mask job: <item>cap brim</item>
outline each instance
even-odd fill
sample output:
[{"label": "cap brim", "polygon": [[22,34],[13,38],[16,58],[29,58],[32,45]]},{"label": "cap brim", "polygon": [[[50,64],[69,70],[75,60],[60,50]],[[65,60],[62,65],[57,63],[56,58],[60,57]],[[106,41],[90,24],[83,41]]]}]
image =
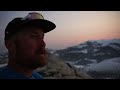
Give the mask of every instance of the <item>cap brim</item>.
[{"label": "cap brim", "polygon": [[22,23],[21,24],[20,26],[24,26],[24,27],[28,26],[32,26],[40,28],[42,28],[44,33],[46,33],[56,28],[56,25],[52,22],[47,20],[41,19],[37,19],[33,20],[28,20],[30,21],[26,20]]}]

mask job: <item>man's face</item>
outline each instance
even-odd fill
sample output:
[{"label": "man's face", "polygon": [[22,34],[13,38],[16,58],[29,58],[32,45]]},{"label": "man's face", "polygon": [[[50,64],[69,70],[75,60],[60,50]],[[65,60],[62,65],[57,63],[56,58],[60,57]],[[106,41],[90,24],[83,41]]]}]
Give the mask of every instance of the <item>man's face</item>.
[{"label": "man's face", "polygon": [[15,43],[16,49],[16,63],[19,65],[30,68],[34,69],[38,67],[42,67],[42,66],[46,65],[47,61],[46,56],[45,46],[45,42],[43,41],[44,37],[44,31],[43,33],[42,29],[36,28],[25,28],[25,29],[18,33],[17,36]]}]

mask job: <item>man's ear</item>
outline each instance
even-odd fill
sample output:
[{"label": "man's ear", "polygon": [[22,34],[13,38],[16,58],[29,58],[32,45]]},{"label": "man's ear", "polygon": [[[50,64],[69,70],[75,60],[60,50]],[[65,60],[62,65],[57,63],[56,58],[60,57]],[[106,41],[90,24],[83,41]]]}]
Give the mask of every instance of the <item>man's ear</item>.
[{"label": "man's ear", "polygon": [[9,49],[11,45],[11,44],[10,40],[5,40],[5,45],[7,49]]},{"label": "man's ear", "polygon": [[16,48],[15,44],[13,40],[5,40],[5,45],[8,50],[9,51],[13,53],[15,53],[16,52]]}]

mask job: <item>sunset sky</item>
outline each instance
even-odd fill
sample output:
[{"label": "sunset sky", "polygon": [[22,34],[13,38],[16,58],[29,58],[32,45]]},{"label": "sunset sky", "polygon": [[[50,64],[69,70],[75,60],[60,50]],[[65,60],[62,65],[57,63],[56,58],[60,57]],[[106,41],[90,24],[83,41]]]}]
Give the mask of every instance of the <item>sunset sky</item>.
[{"label": "sunset sky", "polygon": [[4,36],[4,30],[8,22],[14,18],[15,17],[22,17],[26,16],[29,12],[37,12],[41,13],[44,17],[44,18],[53,22],[57,25],[56,29],[48,33],[46,33],[45,38],[46,39],[44,39],[47,45],[46,47],[48,48],[55,49],[62,49],[71,46],[77,45],[85,41],[90,40],[110,39],[115,39],[120,38],[120,11],[0,11],[0,45],[0,49],[4,48],[3,40]]}]

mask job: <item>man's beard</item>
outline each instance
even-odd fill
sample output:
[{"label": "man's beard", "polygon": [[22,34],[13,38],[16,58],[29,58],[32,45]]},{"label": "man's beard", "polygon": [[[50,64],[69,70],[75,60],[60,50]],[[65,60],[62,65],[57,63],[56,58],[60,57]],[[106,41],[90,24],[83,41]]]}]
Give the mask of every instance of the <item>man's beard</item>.
[{"label": "man's beard", "polygon": [[19,66],[31,69],[36,69],[36,68],[45,66],[47,63],[47,58],[46,54],[38,54],[40,55],[36,55],[32,57],[27,58],[27,57],[22,58],[24,57],[17,57],[16,60],[16,64],[20,65]]}]

